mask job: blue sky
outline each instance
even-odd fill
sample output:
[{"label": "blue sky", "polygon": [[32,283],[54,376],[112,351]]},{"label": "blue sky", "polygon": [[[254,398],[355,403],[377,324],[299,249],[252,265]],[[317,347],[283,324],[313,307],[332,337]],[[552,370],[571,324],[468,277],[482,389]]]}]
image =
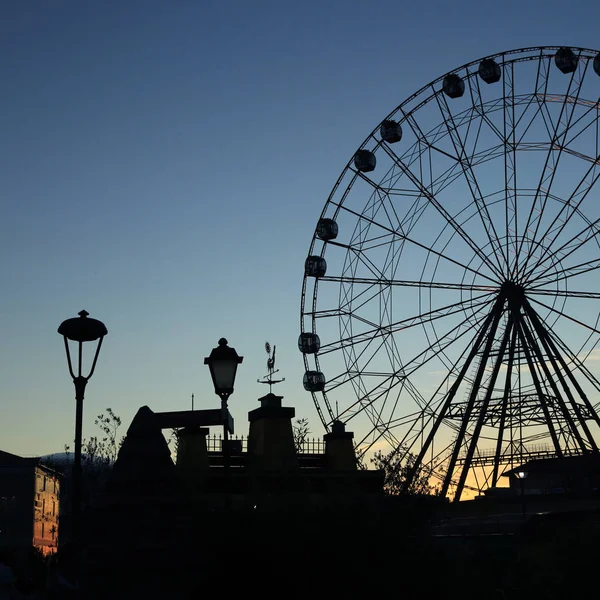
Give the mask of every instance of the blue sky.
[{"label": "blue sky", "polygon": [[146,404],[155,410],[186,410],[192,392],[198,408],[217,405],[203,359],[224,335],[244,358],[231,406],[239,432],[246,430],[246,415],[266,388],[255,383],[266,371],[265,340],[277,345],[278,366],[287,381],[275,389],[321,434],[311,397],[301,388],[303,366],[297,344],[303,264],[319,214],[339,174],[360,143],[388,112],[423,85],[461,64],[505,49],[541,45],[596,47],[600,7],[591,2],[422,3],[313,1],[107,0],[102,2],[10,0],[0,3],[0,156],[1,172],[0,267],[2,298],[0,302],[0,449],[26,455],[57,451],[73,439],[74,399],[57,325],[84,308],[109,328],[96,373],[86,394],[84,435],[94,434],[93,417],[110,405],[127,425],[139,406]]}]

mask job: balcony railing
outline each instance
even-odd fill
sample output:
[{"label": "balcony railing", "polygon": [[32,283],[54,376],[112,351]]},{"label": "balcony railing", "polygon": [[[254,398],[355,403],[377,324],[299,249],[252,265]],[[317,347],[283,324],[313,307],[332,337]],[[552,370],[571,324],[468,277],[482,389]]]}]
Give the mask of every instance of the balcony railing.
[{"label": "balcony railing", "polygon": [[[325,441],[321,438],[307,438],[297,446],[298,454],[324,454],[325,450]],[[222,435],[218,434],[214,434],[206,437],[208,452],[220,453],[222,450]],[[247,452],[248,436],[233,436],[229,438],[232,451],[236,452],[235,448],[238,447],[241,453]]]}]

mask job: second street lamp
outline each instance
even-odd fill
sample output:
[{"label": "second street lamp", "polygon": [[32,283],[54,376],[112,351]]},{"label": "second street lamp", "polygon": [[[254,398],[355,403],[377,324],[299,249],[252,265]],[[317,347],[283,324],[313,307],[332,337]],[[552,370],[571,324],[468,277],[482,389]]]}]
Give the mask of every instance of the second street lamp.
[{"label": "second street lamp", "polygon": [[[89,318],[87,311],[83,310],[78,313],[80,318],[73,318],[63,321],[57,331],[63,336],[69,371],[75,385],[76,403],[74,458],[72,477],[72,536],[76,542],[79,536],[81,500],[81,468],[82,434],[83,404],[85,389],[88,381],[94,372],[104,336],[108,333],[105,325],[97,319]],[[83,353],[83,343],[98,341],[92,364],[88,375],[83,375],[82,371]],[[77,376],[73,368],[68,340],[78,342]]]},{"label": "second street lamp", "polygon": [[221,398],[221,407],[224,432],[223,437],[223,451],[224,468],[227,474],[229,468],[228,411],[227,403],[229,396],[233,393],[237,369],[237,366],[243,361],[243,357],[239,356],[234,348],[230,348],[226,339],[222,337],[218,343],[218,347],[213,349],[210,355],[204,359],[204,364],[208,365],[216,394]]}]

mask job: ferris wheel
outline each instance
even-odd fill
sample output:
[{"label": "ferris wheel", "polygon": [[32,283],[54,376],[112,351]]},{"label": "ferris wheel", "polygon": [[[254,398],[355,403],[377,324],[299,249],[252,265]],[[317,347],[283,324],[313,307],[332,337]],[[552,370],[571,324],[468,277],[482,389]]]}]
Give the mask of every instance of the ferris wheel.
[{"label": "ferris wheel", "polygon": [[600,120],[600,52],[574,47],[540,47],[506,51],[465,65],[431,82],[400,104],[367,137],[338,178],[318,220],[306,261],[301,300],[301,331],[298,344],[305,360],[304,388],[311,393],[320,417],[327,430],[338,420],[353,430],[358,454],[366,459],[377,450],[411,464],[405,486],[424,474],[438,483],[440,493],[458,501],[466,488],[481,491],[498,485],[503,474],[533,458],[560,457],[598,451],[600,380]]}]

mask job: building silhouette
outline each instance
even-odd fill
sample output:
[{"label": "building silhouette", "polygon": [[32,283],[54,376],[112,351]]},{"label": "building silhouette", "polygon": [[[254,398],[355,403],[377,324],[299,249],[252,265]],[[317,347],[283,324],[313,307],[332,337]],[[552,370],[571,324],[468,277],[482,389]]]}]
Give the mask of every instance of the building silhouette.
[{"label": "building silhouette", "polygon": [[[282,397],[270,393],[260,399],[260,406],[248,414],[250,428],[245,452],[234,439],[226,453],[209,449],[206,442],[210,424],[222,423],[221,410],[156,413],[146,406],[139,409],[129,428],[101,500],[85,516],[83,526],[90,598],[114,598],[158,592],[195,598],[208,591],[239,592],[268,564],[268,573],[260,587],[263,597],[276,596],[308,554],[335,562],[349,552],[362,530],[371,531],[383,497],[383,472],[358,470],[352,436],[340,422],[325,436],[323,454],[299,454],[294,443],[292,425],[295,409],[282,406]],[[175,465],[162,430],[179,430],[179,448]],[[314,543],[323,538],[331,538],[321,545]]]},{"label": "building silhouette", "polygon": [[40,463],[40,458],[26,458],[0,451],[0,548],[19,550],[29,549],[32,545],[45,554],[56,552],[58,543],[61,481],[58,473]]}]

